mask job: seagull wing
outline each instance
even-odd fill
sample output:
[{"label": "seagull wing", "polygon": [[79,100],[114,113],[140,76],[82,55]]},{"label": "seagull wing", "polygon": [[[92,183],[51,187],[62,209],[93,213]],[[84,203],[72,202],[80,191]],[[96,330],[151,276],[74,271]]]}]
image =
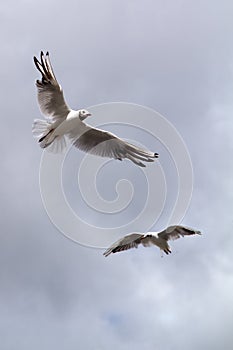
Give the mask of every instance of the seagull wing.
[{"label": "seagull wing", "polygon": [[170,226],[165,230],[159,233],[158,232],[158,237],[159,237],[167,241],[169,240],[173,240],[177,239],[181,237],[197,234],[201,235],[201,232],[194,229],[182,226]]},{"label": "seagull wing", "polygon": [[40,61],[34,56],[34,62],[37,68],[42,75],[42,79],[36,81],[36,85],[38,90],[38,100],[40,108],[43,114],[48,117],[53,121],[61,120],[61,123],[65,119],[67,115],[70,111],[70,109],[65,102],[61,86],[58,83],[54,74],[50,61],[48,51],[45,56],[41,51]]},{"label": "seagull wing", "polygon": [[73,130],[69,133],[69,136],[75,146],[79,149],[85,152],[104,157],[112,158],[121,160],[125,158],[130,160],[141,167],[145,167],[144,162],[153,162],[155,158],[157,158],[159,154],[148,151],[139,148],[131,144],[126,142],[115,135],[109,132],[99,129],[90,127],[86,125],[86,131],[82,135],[77,138],[79,132],[78,128]]},{"label": "seagull wing", "polygon": [[132,234],[127,235],[114,243],[102,254],[106,257],[112,253],[114,253],[126,250],[133,248],[137,248],[141,241],[144,236],[143,234],[132,233]]}]

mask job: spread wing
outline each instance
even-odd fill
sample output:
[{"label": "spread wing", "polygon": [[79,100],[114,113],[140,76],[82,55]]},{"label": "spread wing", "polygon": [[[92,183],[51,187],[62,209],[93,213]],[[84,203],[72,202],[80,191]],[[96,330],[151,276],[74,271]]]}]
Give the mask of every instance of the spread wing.
[{"label": "spread wing", "polygon": [[166,241],[170,240],[174,240],[179,238],[182,237],[197,234],[201,235],[201,232],[194,229],[182,226],[170,226],[165,230],[158,234],[158,238],[159,237],[166,240]]},{"label": "spread wing", "polygon": [[40,108],[42,112],[45,116],[50,117],[52,121],[61,120],[61,123],[65,119],[70,110],[65,101],[64,98],[61,86],[58,83],[54,74],[50,61],[48,51],[45,56],[42,51],[40,56],[41,62],[34,56],[34,62],[37,68],[42,75],[42,79],[36,81],[36,84],[38,92],[38,100]]},{"label": "spread wing", "polygon": [[138,246],[141,242],[141,239],[145,236],[142,234],[132,233],[120,239],[111,245],[103,254],[106,257],[112,253],[114,253],[126,250],[133,248],[137,248]]},{"label": "spread wing", "polygon": [[86,125],[87,131],[77,138],[78,133],[78,129],[71,132],[69,136],[75,146],[82,151],[103,157],[113,158],[121,160],[125,158],[130,160],[141,167],[146,167],[142,162],[153,162],[156,157],[157,159],[158,154],[141,149],[124,141],[113,134],[112,133],[95,128],[92,128]]}]

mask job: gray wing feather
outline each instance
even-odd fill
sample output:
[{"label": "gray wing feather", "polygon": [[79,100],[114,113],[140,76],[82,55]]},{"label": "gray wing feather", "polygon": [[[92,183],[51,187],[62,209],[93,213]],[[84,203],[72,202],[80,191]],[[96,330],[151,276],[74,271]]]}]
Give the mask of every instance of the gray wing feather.
[{"label": "gray wing feather", "polygon": [[42,112],[45,116],[49,117],[54,120],[62,118],[66,119],[65,118],[70,111],[70,109],[67,105],[64,99],[63,92],[61,87],[58,83],[54,74],[51,63],[49,59],[49,53],[47,52],[45,56],[43,52],[41,52],[40,61],[34,56],[34,62],[37,68],[42,75],[42,79],[36,81],[36,85],[38,90],[38,100],[40,108]]},{"label": "gray wing feather", "polygon": [[121,160],[125,158],[130,160],[141,167],[146,167],[142,162],[153,162],[158,156],[159,154],[148,151],[139,148],[124,141],[113,134],[109,132],[100,129],[88,127],[87,131],[77,138],[75,131],[74,129],[69,135],[75,146],[81,150],[89,153],[103,157],[115,158]]},{"label": "gray wing feather", "polygon": [[179,238],[182,237],[197,234],[201,234],[201,232],[194,229],[188,227],[182,226],[176,225],[178,226],[171,226],[169,227],[165,230],[159,233],[158,232],[158,237],[165,239],[166,241],[170,240],[174,240]]},{"label": "gray wing feather", "polygon": [[103,254],[106,257],[112,253],[114,253],[126,250],[133,248],[137,248],[138,246],[141,242],[141,240],[144,235],[142,234],[132,233],[122,238],[111,245]]}]

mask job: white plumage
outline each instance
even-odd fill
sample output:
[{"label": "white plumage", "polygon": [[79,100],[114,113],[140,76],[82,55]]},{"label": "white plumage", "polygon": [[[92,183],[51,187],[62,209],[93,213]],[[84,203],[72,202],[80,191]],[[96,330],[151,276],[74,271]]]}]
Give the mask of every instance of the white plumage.
[{"label": "white plumage", "polygon": [[102,157],[106,157],[121,160],[126,158],[143,168],[146,165],[142,162],[153,162],[158,156],[158,154],[145,150],[126,142],[115,135],[109,132],[89,126],[83,121],[92,114],[84,109],[75,111],[69,108],[65,101],[62,89],[57,81],[51,65],[48,51],[45,56],[41,51],[40,61],[34,56],[34,61],[37,68],[42,75],[42,79],[35,82],[38,90],[38,100],[41,111],[45,116],[47,120],[35,120],[33,126],[33,135],[37,138],[39,143],[42,148],[48,148],[49,151],[56,152],[62,152],[66,145],[66,136],[70,139],[76,147],[85,152],[91,153]]},{"label": "white plumage", "polygon": [[177,239],[181,237],[197,234],[201,235],[201,232],[187,227],[176,225],[178,226],[171,226],[161,232],[149,232],[146,234],[134,233],[127,235],[114,243],[102,254],[106,257],[112,253],[114,253],[126,250],[133,248],[137,248],[140,243],[145,247],[155,245],[167,254],[171,253],[171,250],[168,244],[168,241]]}]

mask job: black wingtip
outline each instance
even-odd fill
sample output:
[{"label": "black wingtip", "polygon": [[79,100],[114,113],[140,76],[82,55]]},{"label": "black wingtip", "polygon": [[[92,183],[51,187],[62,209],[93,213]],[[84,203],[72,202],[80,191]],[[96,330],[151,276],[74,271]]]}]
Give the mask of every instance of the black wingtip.
[{"label": "black wingtip", "polygon": [[107,249],[103,254],[103,255],[106,259],[111,253],[111,251],[110,253]]},{"label": "black wingtip", "polygon": [[41,62],[43,62],[44,54],[44,52],[42,50],[40,54]]},{"label": "black wingtip", "polygon": [[47,50],[46,55],[47,56],[49,56],[49,52]]},{"label": "black wingtip", "polygon": [[159,154],[158,153],[154,153],[154,157],[157,158],[159,157]]},{"label": "black wingtip", "polygon": [[33,57],[34,63],[35,65],[38,70],[42,73],[41,70],[40,66],[42,65],[40,63],[36,56]]}]

